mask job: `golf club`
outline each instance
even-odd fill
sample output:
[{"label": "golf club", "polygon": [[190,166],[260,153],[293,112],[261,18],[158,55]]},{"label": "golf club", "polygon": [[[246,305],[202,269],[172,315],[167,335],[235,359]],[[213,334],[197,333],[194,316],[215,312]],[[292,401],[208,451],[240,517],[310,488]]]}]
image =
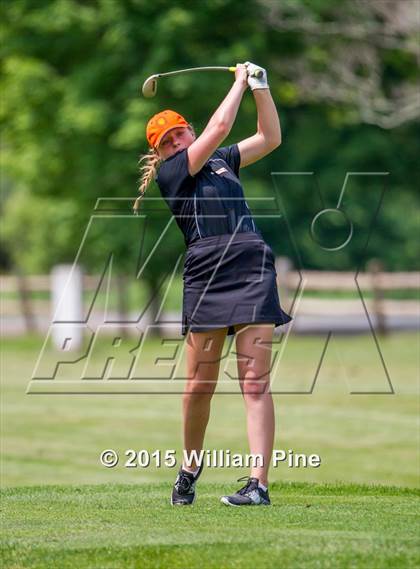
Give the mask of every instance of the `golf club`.
[{"label": "golf club", "polygon": [[[183,73],[201,71],[226,71],[235,72],[237,67],[233,66],[229,67],[225,66],[209,66],[203,67],[191,68],[168,72],[164,73],[154,74],[147,78],[143,84],[142,89],[143,96],[147,98],[151,98],[155,96],[157,92],[157,80],[161,77],[175,75]],[[257,70],[251,75],[258,78],[262,76],[264,72],[261,70]]]}]

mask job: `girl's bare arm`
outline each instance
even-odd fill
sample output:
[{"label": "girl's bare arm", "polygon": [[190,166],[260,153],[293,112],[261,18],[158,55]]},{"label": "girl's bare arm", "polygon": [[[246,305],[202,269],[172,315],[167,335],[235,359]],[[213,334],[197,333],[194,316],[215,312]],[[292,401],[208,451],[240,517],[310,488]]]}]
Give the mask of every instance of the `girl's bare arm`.
[{"label": "girl's bare arm", "polygon": [[242,168],[257,161],[269,153],[281,144],[281,132],[280,123],[277,111],[269,89],[255,89],[253,92],[256,104],[258,117],[257,122],[257,131],[254,135],[239,142],[238,146],[241,157],[240,167]]},{"label": "girl's bare arm", "polygon": [[233,125],[244,93],[247,88],[247,75],[246,68],[242,65],[238,64],[235,74],[235,81],[230,90],[224,99],[210,119],[206,127],[202,133],[188,148],[188,155],[189,171],[191,175],[195,175],[203,166],[209,158],[221,144],[228,135]]}]

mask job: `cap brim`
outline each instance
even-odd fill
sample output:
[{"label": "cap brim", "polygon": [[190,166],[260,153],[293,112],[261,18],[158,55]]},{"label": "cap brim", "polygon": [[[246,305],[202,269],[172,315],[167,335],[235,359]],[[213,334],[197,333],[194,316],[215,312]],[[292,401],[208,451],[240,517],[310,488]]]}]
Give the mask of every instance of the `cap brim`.
[{"label": "cap brim", "polygon": [[155,144],[155,148],[157,148],[159,146],[162,139],[169,131],[174,129],[177,128],[188,128],[189,125],[181,125],[177,124],[179,125],[173,125],[161,132],[157,139]]}]

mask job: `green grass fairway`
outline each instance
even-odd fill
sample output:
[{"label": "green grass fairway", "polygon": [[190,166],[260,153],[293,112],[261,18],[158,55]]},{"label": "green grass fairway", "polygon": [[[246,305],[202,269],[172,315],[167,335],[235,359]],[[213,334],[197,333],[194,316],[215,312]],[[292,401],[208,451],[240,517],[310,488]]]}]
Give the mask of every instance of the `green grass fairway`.
[{"label": "green grass fairway", "polygon": [[43,486],[14,488],[3,491],[4,526],[3,567],[9,569],[53,567],[63,569],[196,568],[332,568],[416,568],[420,562],[417,518],[419,494],[415,489],[337,484],[321,485],[302,483],[274,484],[271,489],[272,507],[229,508],[219,502],[220,495],[233,489],[225,485],[204,483],[198,486],[197,501],[192,507],[172,507],[169,503],[170,484],[150,485]]},{"label": "green grass fairway", "polygon": [[[219,502],[220,496],[240,488],[236,479],[249,473],[248,468],[206,467],[199,482],[197,502],[190,508],[173,508],[169,502],[171,488],[182,457],[182,394],[26,394],[26,390],[43,342],[41,337],[3,340],[2,406],[3,566],[8,569],[36,568],[41,569],[120,569],[157,567],[163,569],[199,569],[403,568],[420,566],[417,517],[419,501],[418,434],[418,367],[419,335],[403,332],[379,339],[382,353],[394,388],[394,394],[350,394],[367,388],[382,389],[385,377],[371,336],[334,337],[329,344],[315,388],[311,394],[275,394],[276,424],[275,449],[293,449],[294,453],[319,454],[323,462],[319,468],[290,468],[285,462],[269,470],[271,508],[230,509]],[[248,452],[244,404],[240,393],[223,394],[226,377],[221,370],[205,441],[205,448],[226,450],[244,455]],[[291,337],[276,373],[276,386],[305,387],[313,378],[326,338],[315,337]],[[157,466],[154,460],[148,467],[125,468],[125,449],[176,450],[177,467]],[[142,366],[154,378],[156,357],[170,355],[173,346],[154,340],[145,345]],[[103,449],[115,449],[121,458],[116,468],[104,468],[98,459]],[[227,349],[223,369],[234,375],[236,363],[234,347],[226,343]],[[61,379],[74,379],[78,369],[64,368]],[[100,366],[105,352],[103,347],[94,354],[93,365]],[[54,366],[58,355],[48,351],[46,364]]]}]

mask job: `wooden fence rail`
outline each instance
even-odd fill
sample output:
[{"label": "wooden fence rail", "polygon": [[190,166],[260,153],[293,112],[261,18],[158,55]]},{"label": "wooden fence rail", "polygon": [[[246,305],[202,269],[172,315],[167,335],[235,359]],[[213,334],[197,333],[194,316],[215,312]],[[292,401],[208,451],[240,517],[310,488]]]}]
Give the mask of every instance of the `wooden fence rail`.
[{"label": "wooden fence rail", "polygon": [[[286,273],[284,278],[279,278],[280,283],[290,289],[296,289],[302,277],[303,278],[306,290],[324,291],[355,290],[355,272],[344,272],[305,270],[301,273],[292,269]],[[381,272],[376,285],[384,290],[405,289],[416,289],[420,287],[420,272]],[[25,277],[27,290],[33,292],[50,292],[50,277],[46,275],[32,275]],[[6,293],[17,292],[19,288],[17,277],[13,275],[1,276],[1,292]],[[357,282],[361,288],[372,288],[373,272],[365,272],[358,275]],[[84,289],[88,291],[96,290],[99,277],[94,275],[84,275],[83,280]]]},{"label": "wooden fence rail", "polygon": [[[283,305],[287,308],[289,301],[296,291],[301,287],[307,292],[316,291],[357,291],[358,286],[363,292],[370,291],[373,297],[371,309],[375,317],[377,331],[384,334],[387,332],[385,309],[384,291],[420,289],[420,272],[385,272],[380,261],[372,258],[367,265],[367,271],[358,274],[356,279],[355,271],[329,271],[307,270],[300,272],[293,269],[290,260],[285,257],[276,257],[277,279]],[[51,293],[51,279],[49,275],[34,275],[26,276],[21,274],[1,276],[0,280],[1,284],[0,289],[3,296],[3,302],[7,303],[5,295],[15,293],[17,298],[9,301],[9,304],[18,302],[18,311],[24,319],[26,331],[34,331],[36,327],[34,309],[35,304],[31,297],[32,293],[40,292]],[[100,276],[83,274],[83,290],[87,292],[95,291],[99,283]],[[400,301],[411,311],[416,301]],[[129,278],[125,276],[125,282],[129,284]],[[45,303],[50,301],[45,300],[37,302]]]}]

